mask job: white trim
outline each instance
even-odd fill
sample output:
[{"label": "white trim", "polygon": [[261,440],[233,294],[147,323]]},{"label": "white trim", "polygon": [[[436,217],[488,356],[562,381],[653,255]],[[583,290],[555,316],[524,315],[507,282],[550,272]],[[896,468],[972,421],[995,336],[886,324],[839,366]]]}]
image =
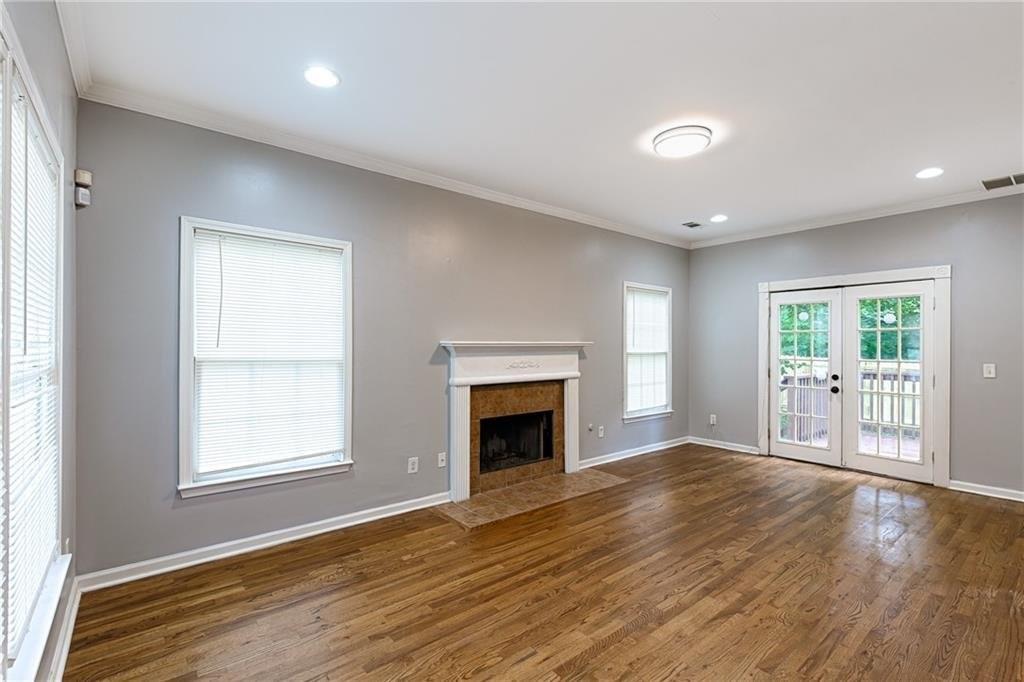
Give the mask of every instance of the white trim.
[{"label": "white trim", "polygon": [[153,96],[130,92],[104,84],[93,84],[80,96],[86,100],[130,110],[284,149],[374,172],[501,204],[674,246],[686,248],[688,242],[684,239],[623,224],[603,218],[484,187],[463,181],[362,154],[341,146],[291,133],[262,124]]},{"label": "white trim", "polygon": [[[671,415],[673,411],[673,394],[672,369],[674,336],[673,331],[673,295],[672,288],[663,286],[623,280],[622,291],[622,418],[624,423]],[[626,324],[628,318],[627,305],[628,293],[629,289],[643,290],[667,294],[667,320],[668,340],[666,354],[666,404],[642,410],[628,411],[628,330]]]},{"label": "white trim", "polygon": [[345,461],[337,461],[289,469],[278,473],[267,473],[255,475],[243,475],[224,480],[212,480],[195,483],[185,483],[179,484],[178,489],[180,495],[183,499],[274,484],[342,473],[352,470],[353,461],[349,459]]},{"label": "white trim", "polygon": [[8,678],[14,680],[28,680],[35,679],[38,672],[64,587],[71,561],[71,554],[66,554],[57,557],[51,564],[46,575],[26,631],[20,643],[17,656],[7,670]]},{"label": "white trim", "polygon": [[631,415],[623,417],[623,423],[631,423],[658,419],[671,417],[674,414],[674,410],[670,409],[663,409],[659,408],[655,411],[647,413],[643,412],[638,412]]},{"label": "white trim", "polygon": [[768,455],[770,450],[770,426],[768,417],[770,409],[769,377],[770,357],[769,351],[770,339],[770,295],[767,283],[761,283],[758,290],[758,364],[757,387],[757,416],[758,450],[759,454]]},{"label": "white trim", "polygon": [[932,364],[935,383],[932,393],[932,419],[931,428],[933,460],[933,484],[940,487],[949,487],[951,466],[950,457],[950,443],[951,417],[950,413],[951,393],[951,279],[947,277],[934,279],[934,309],[932,317],[933,338],[932,351],[934,358]]},{"label": "white trim", "polygon": [[601,465],[616,461],[646,454],[686,444],[689,442],[689,437],[685,436],[665,441],[659,442],[606,454],[581,460],[578,468],[583,469]]},{"label": "white trim", "polygon": [[[182,498],[212,494],[344,472],[352,468],[354,461],[352,450],[353,394],[353,367],[352,244],[347,241],[187,216],[180,216],[179,302],[179,468],[178,491]],[[194,237],[197,229],[247,236],[251,236],[340,250],[343,259],[344,331],[344,431],[343,456],[341,460],[254,474],[250,472],[227,478],[196,482],[193,461],[194,377],[193,300],[194,275],[192,271]]]},{"label": "white trim", "polygon": [[688,437],[686,440],[688,444],[700,445],[747,454],[761,455],[758,446],[754,446],[715,440],[696,437]]},{"label": "white trim", "polygon": [[948,488],[955,491],[969,493],[991,497],[1015,501],[1024,502],[1024,491],[985,485],[955,480],[950,480]]},{"label": "white trim", "polygon": [[[508,374],[467,377],[455,377],[449,380],[449,386],[463,386],[507,383],[511,382]],[[581,376],[580,372],[554,372],[550,373],[517,374],[514,381],[519,382],[529,382],[577,379]]]},{"label": "white trim", "polygon": [[703,240],[692,241],[687,248],[694,249],[704,248],[835,226],[956,205],[981,201],[1024,193],[1024,187],[1020,185],[994,190],[977,189],[959,193],[943,195],[915,201],[839,214],[833,214],[784,226],[768,227],[748,232]]},{"label": "white trim", "polygon": [[439,344],[446,349],[459,351],[500,349],[505,350],[530,350],[538,348],[562,348],[567,349],[588,347],[595,343],[590,341],[461,341],[443,340]]},{"label": "white trim", "polygon": [[70,649],[71,642],[82,593],[77,575],[72,581],[67,604],[55,644],[53,656],[50,662],[50,668],[44,679],[51,682],[55,682],[63,679],[66,664]]},{"label": "white trim", "polygon": [[450,501],[447,491],[423,497],[381,506],[288,528],[198,548],[78,576],[81,592],[89,592],[124,583],[254,551],[376,520],[438,505]]},{"label": "white trim", "polygon": [[82,8],[83,2],[59,0],[55,3],[64,42],[77,93],[80,97],[91,88],[93,84],[87,45],[85,40],[84,21]]},{"label": "white trim", "polygon": [[934,279],[951,279],[951,265],[934,266],[898,269],[826,276],[769,282],[759,284],[759,289],[767,283],[768,291],[772,293],[799,290],[867,285]]}]

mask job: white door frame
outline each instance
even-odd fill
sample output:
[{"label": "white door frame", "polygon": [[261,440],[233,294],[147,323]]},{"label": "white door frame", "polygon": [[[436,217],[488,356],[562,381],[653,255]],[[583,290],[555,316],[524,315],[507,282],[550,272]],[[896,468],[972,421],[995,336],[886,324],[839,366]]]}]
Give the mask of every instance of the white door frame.
[{"label": "white door frame", "polygon": [[770,302],[770,293],[806,289],[826,288],[922,280],[934,280],[935,307],[934,316],[933,379],[935,386],[932,419],[933,434],[932,449],[934,460],[934,486],[950,487],[949,440],[950,372],[950,307],[951,265],[912,268],[758,283],[758,387],[757,391],[758,435],[758,451],[765,456],[769,453],[769,434]]}]

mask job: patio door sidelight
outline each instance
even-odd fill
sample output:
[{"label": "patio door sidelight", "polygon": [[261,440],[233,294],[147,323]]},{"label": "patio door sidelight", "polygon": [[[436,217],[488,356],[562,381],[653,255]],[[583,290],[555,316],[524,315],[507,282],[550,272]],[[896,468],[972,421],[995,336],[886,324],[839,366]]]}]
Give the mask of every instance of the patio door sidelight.
[{"label": "patio door sidelight", "polygon": [[769,446],[770,454],[822,464],[846,467],[904,479],[930,483],[934,480],[929,411],[934,396],[933,355],[934,282],[930,280],[774,293],[770,295]]},{"label": "patio door sidelight", "polygon": [[842,396],[840,388],[843,355],[842,318],[843,297],[841,288],[771,294],[770,407],[770,453],[785,457],[834,466],[842,466]]}]

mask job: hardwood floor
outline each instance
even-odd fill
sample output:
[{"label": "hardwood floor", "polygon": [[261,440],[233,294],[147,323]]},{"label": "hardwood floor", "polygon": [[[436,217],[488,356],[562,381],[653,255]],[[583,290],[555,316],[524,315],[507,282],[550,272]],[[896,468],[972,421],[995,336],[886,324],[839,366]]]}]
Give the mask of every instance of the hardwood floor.
[{"label": "hardwood floor", "polygon": [[209,677],[256,680],[501,678],[506,679],[936,679],[1021,680],[1024,668],[1024,505],[779,459],[736,454],[693,445],[603,466],[630,482],[469,531],[428,509],[84,595],[65,676],[68,680],[110,678],[158,680]]}]

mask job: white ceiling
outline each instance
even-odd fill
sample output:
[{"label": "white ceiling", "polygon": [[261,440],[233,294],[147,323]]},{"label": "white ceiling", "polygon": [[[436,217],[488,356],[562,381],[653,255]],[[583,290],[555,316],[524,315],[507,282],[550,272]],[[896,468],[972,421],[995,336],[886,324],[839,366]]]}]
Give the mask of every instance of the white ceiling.
[{"label": "white ceiling", "polygon": [[[77,82],[85,97],[238,134],[357,165],[672,243],[710,243],[994,196],[981,189],[979,180],[1024,171],[1024,5],[998,4],[519,4],[218,4],[182,3],[87,3],[62,5],[61,14]],[[705,153],[672,161],[653,156],[648,142],[660,128],[696,122],[713,127],[716,141]],[[329,65],[341,75],[341,86],[325,92],[306,85],[301,72],[312,62]],[[916,180],[913,173],[934,164],[947,170],[938,180]],[[688,219],[706,224],[697,232],[679,226]],[[716,212],[730,215],[726,224],[706,222]]]}]

